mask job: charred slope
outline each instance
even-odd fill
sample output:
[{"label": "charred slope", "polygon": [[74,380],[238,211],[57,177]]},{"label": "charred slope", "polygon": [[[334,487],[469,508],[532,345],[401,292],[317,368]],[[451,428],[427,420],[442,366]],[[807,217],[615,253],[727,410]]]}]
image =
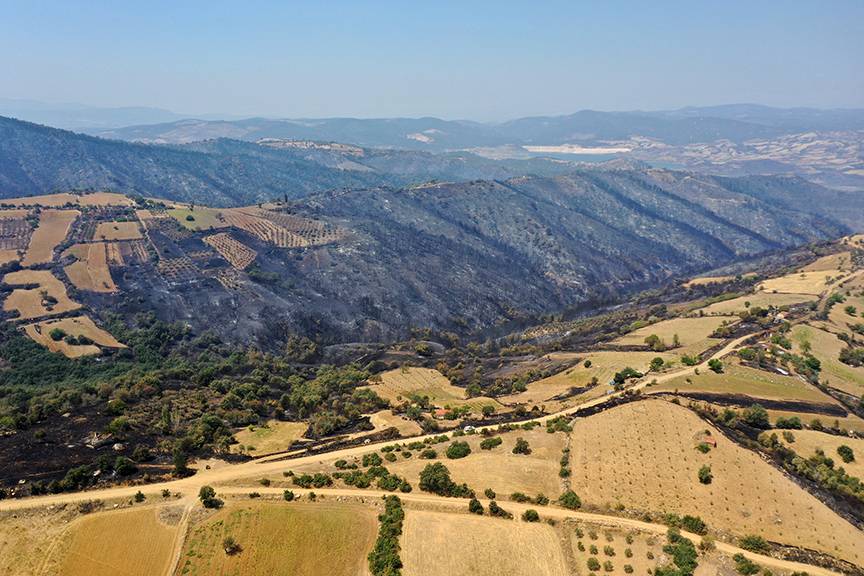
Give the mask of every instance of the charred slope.
[{"label": "charred slope", "polygon": [[294,204],[294,211],[327,220],[351,232],[346,238],[332,245],[288,251],[256,246],[260,271],[282,279],[265,285],[273,296],[260,299],[268,311],[258,314],[260,331],[268,339],[293,331],[314,335],[326,341],[381,340],[404,335],[411,327],[430,327],[469,333],[507,321],[583,305],[600,304],[630,292],[755,255],[845,234],[848,228],[821,215],[796,210],[725,185],[725,180],[662,171],[586,171],[553,178],[525,177],[503,181],[429,185],[402,189],[381,188],[327,193]]}]

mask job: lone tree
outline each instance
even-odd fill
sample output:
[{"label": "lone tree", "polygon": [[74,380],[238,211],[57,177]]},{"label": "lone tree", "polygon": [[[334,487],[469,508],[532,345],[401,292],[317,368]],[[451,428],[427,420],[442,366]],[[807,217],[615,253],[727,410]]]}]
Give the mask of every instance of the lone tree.
[{"label": "lone tree", "polygon": [[703,465],[698,472],[698,478],[701,483],[706,485],[711,483],[713,479],[713,476],[710,465]]},{"label": "lone tree", "polygon": [[521,438],[517,438],[514,448],[512,450],[512,454],[520,454],[527,455],[531,454],[531,449],[527,441],[520,437]]},{"label": "lone tree", "polygon": [[217,498],[216,495],[215,489],[210,486],[204,485],[199,491],[199,498],[205,508],[219,508],[223,505],[223,501]]}]

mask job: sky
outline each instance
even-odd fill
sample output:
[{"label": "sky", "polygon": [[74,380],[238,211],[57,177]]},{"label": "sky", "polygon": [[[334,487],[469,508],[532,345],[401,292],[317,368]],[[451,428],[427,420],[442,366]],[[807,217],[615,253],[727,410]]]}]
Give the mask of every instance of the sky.
[{"label": "sky", "polygon": [[147,106],[193,114],[222,113],[243,116],[300,117],[352,116],[357,117],[432,116],[490,121],[534,115],[566,114],[579,110],[645,110],[747,102],[777,106],[864,107],[864,0],[806,1],[789,0],[657,1],[408,1],[319,0],[310,2],[155,0],[143,2],[0,0],[0,97],[76,103],[102,107]]}]

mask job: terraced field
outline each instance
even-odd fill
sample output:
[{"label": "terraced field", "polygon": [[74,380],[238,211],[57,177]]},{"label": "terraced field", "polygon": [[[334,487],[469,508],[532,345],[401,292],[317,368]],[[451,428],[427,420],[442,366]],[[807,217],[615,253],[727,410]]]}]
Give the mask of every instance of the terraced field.
[{"label": "terraced field", "polygon": [[[860,565],[864,562],[864,535],[755,454],[736,445],[686,408],[667,402],[649,400],[627,404],[575,422],[571,443],[572,487],[586,503],[602,507],[620,504],[631,509],[700,515],[710,526],[736,534],[751,532],[770,540],[822,551]],[[704,437],[708,429],[718,445],[705,455],[694,448]],[[710,465],[713,477],[708,485],[698,482],[697,472],[702,465]]]},{"label": "terraced field", "polygon": [[[362,506],[296,503],[231,503],[222,510],[192,527],[184,546],[180,564],[180,573],[187,576],[201,576],[217,574],[241,574],[245,576],[355,576],[368,574],[366,556],[371,549],[377,533],[377,523],[374,509]],[[243,548],[241,554],[229,555],[224,552],[222,542],[229,535]]]},{"label": "terraced field", "polygon": [[235,269],[242,270],[248,267],[256,258],[257,252],[232,237],[227,233],[219,233],[203,238],[203,241],[217,250],[222,257],[232,265]]}]

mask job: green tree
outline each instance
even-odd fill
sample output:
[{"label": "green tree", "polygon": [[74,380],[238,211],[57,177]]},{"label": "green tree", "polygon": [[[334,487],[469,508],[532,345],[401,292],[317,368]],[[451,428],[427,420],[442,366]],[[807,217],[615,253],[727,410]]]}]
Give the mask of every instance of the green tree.
[{"label": "green tree", "polygon": [[531,509],[527,509],[522,515],[522,520],[526,522],[538,522],[540,519],[539,513],[535,510]]},{"label": "green tree", "polygon": [[520,454],[527,455],[531,454],[531,449],[528,442],[522,438],[518,437],[512,451],[513,454]]},{"label": "green tree", "polygon": [[704,465],[700,467],[698,473],[698,477],[699,481],[703,484],[709,484],[713,481],[713,476],[710,465]]}]

